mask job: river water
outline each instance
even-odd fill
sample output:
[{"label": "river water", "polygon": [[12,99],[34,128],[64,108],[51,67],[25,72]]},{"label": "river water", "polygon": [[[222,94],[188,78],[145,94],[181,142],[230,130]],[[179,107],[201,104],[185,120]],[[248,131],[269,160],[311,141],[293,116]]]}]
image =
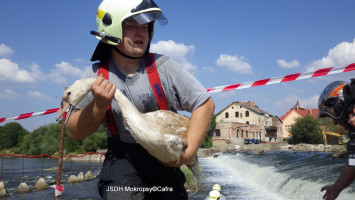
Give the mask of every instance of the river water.
[{"label": "river water", "polygon": [[[346,160],[344,159],[333,159],[331,153],[317,152],[267,151],[258,155],[247,153],[226,153],[222,154],[217,158],[200,158],[200,164],[203,178],[202,187],[198,192],[192,195],[189,199],[204,199],[208,194],[213,184],[217,183],[221,185],[223,195],[228,199],[252,200],[256,199],[267,200],[287,200],[300,199],[313,200],[322,199],[324,192],[319,192],[322,186],[333,183],[337,178]],[[50,189],[42,191],[33,190],[29,193],[23,194],[18,194],[14,193],[16,188],[23,179],[30,187],[34,185],[37,179],[42,176],[42,159],[25,159],[24,169],[24,177],[22,174],[22,158],[5,158],[2,179],[9,194],[5,199],[52,199],[54,196],[54,190]],[[92,180],[70,185],[64,183],[64,192],[60,199],[100,199],[96,189],[97,178]],[[85,174],[88,169],[88,162],[71,162],[66,161],[63,165],[63,173],[62,178],[67,180],[71,173],[76,175],[81,171]],[[355,182],[339,195],[338,200],[351,200],[355,199]],[[101,163],[90,162],[90,169],[95,177],[101,168]],[[44,175],[46,182],[55,181],[56,172],[45,171]],[[45,169],[57,166],[57,160],[45,159]]]}]

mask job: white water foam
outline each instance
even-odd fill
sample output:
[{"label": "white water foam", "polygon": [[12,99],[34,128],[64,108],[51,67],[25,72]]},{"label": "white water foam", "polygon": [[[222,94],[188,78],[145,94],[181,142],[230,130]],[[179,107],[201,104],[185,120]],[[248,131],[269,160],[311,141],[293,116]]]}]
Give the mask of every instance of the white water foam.
[{"label": "white water foam", "polygon": [[[221,155],[215,160],[219,162],[221,166],[229,169],[227,173],[232,175],[238,182],[238,184],[242,183],[254,188],[257,188],[261,191],[267,191],[269,197],[273,197],[269,199],[300,200],[300,199],[319,200],[323,199],[324,192],[320,192],[321,188],[326,184],[312,181],[304,178],[293,178],[285,172],[282,173],[278,172],[276,168],[268,166],[263,167],[253,163],[253,160],[245,161],[240,154],[238,155]],[[350,188],[343,190],[337,199],[338,200],[346,200],[355,199],[355,194],[350,192]],[[327,184],[331,184],[334,182],[329,182]],[[266,196],[265,199],[268,199]]]}]

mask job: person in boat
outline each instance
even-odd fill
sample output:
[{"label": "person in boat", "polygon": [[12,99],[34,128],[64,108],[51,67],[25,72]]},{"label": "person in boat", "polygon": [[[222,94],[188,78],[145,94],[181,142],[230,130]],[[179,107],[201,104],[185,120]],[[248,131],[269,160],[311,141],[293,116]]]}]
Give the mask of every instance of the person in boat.
[{"label": "person in boat", "polygon": [[331,185],[327,185],[321,188],[321,192],[326,191],[322,199],[328,200],[332,200],[336,199],[342,190],[343,190],[353,182],[355,178],[355,121],[355,79],[352,79],[350,84],[344,81],[336,81],[329,84],[324,90],[320,96],[318,103],[319,111],[319,117],[329,117],[333,118],[334,124],[342,125],[345,129],[349,130],[349,134],[350,140],[347,147],[348,155],[348,162],[344,166],[338,178],[335,183]]},{"label": "person in boat", "polygon": [[219,184],[215,184],[212,186],[212,190],[209,193],[208,197],[205,198],[205,200],[226,200],[225,196],[221,194],[221,186]]},{"label": "person in boat", "polygon": [[[67,127],[72,139],[78,141],[90,136],[102,124],[107,130],[108,140],[108,149],[98,183],[98,191],[103,199],[187,199],[188,195],[184,186],[186,179],[179,167],[195,155],[202,142],[214,111],[214,103],[211,97],[201,83],[179,64],[167,56],[149,53],[150,43],[153,37],[155,21],[163,25],[167,24],[167,20],[162,11],[153,0],[104,0],[99,6],[96,14],[97,30],[90,32],[100,40],[92,56],[91,61],[100,61],[95,63],[87,70],[82,78],[97,77],[88,95],[80,102],[67,122]],[[190,126],[187,132],[188,147],[184,151],[178,161],[163,164],[153,157],[134,140],[123,120],[121,112],[117,104],[112,101],[116,88],[122,91],[138,109],[141,113],[145,113],[165,108],[171,111],[183,110],[191,113]],[[147,73],[152,67],[156,68],[153,78]],[[108,76],[108,80],[98,75],[101,69]],[[110,105],[111,109],[107,109]]]}]

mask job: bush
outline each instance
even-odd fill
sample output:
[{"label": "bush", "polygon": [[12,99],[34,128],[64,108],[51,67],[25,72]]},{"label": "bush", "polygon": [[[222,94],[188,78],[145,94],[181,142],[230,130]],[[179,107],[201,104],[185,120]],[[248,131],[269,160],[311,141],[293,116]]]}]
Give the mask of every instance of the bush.
[{"label": "bush", "polygon": [[205,135],[203,143],[203,148],[211,148],[213,145],[212,137],[208,135]]},{"label": "bush", "polygon": [[96,152],[97,148],[97,146],[95,142],[91,138],[87,138],[83,140],[83,149],[84,147],[85,151],[90,152]]},{"label": "bush", "polygon": [[323,143],[323,136],[319,127],[318,128],[318,123],[316,119],[309,115],[306,116],[302,118],[298,118],[296,123],[291,127],[290,133],[292,134],[292,138],[289,141],[289,143],[294,144],[302,143],[315,144],[319,144]]},{"label": "bush", "polygon": [[213,147],[213,142],[212,140],[213,132],[216,126],[216,115],[213,115],[211,119],[207,133],[204,138],[203,143],[201,146],[204,148],[209,148]]}]

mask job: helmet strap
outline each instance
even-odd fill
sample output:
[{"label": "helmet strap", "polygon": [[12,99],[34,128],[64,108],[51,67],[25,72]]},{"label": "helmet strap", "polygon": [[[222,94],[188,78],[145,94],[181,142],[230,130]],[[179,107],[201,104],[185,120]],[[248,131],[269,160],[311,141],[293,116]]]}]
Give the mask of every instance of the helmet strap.
[{"label": "helmet strap", "polygon": [[134,60],[142,58],[144,55],[139,57],[133,57],[126,54],[120,51],[116,46],[112,46],[112,47],[116,52],[125,57],[130,59],[134,59]]}]

